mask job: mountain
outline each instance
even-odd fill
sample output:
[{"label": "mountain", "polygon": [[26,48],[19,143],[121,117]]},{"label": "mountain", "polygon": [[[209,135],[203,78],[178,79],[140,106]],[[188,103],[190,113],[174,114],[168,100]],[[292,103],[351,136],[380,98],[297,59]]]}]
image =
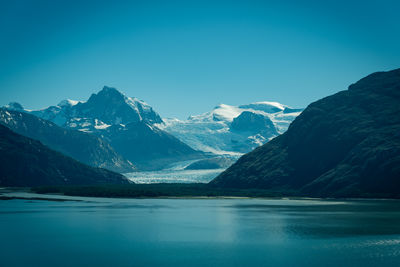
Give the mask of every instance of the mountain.
[{"label": "mountain", "polygon": [[199,159],[203,158],[203,154],[193,149],[172,135],[156,127],[142,121],[134,122],[124,125],[113,125],[101,132],[101,137],[110,142],[111,145],[122,155],[131,160],[142,170],[150,170],[161,169],[166,166],[177,161],[182,161],[194,159]]},{"label": "mountain", "polygon": [[[142,121],[150,124],[163,122],[161,118],[147,103],[135,98],[128,97],[114,88],[104,86],[103,89],[96,94],[92,94],[87,101],[62,100],[58,105],[49,107],[41,110],[29,111],[33,114],[39,117],[53,122],[62,127],[73,128],[81,131],[90,132],[95,132],[113,125],[125,124]],[[19,103],[12,103],[12,106],[18,105],[22,107]]]},{"label": "mountain", "polygon": [[20,111],[24,111],[24,109],[22,105],[16,102],[10,102],[9,104],[4,107],[11,110]]},{"label": "mountain", "polygon": [[196,161],[190,164],[183,169],[188,170],[193,170],[212,169],[225,169],[232,165],[236,160],[237,158],[233,157],[219,156],[220,157],[209,158]]},{"label": "mountain", "polygon": [[143,170],[152,170],[162,168],[173,162],[185,159],[204,158],[203,153],[193,149],[170,134],[160,129],[156,126],[163,123],[161,117],[146,103],[135,98],[128,97],[116,89],[105,86],[101,91],[96,94],[92,94],[87,101],[64,100],[56,106],[52,106],[45,109],[32,111],[23,109],[21,105],[17,103],[13,103],[8,106],[9,109],[22,109],[26,112],[34,115],[43,119],[48,120],[64,128],[89,133],[106,140],[117,153],[122,155],[127,159]]},{"label": "mountain", "polygon": [[133,172],[135,168],[133,164],[115,152],[113,148],[106,142],[102,139],[93,135],[79,131],[62,128],[51,122],[44,120],[33,115],[17,111],[0,108],[0,124],[3,124],[17,133],[39,141],[50,148],[60,152],[90,166],[104,168],[118,172]]},{"label": "mountain", "polygon": [[231,131],[244,132],[248,132],[252,134],[262,134],[266,135],[270,134],[275,135],[279,135],[273,123],[269,117],[262,114],[258,114],[250,111],[243,111],[238,117],[234,118],[232,122],[230,127]]},{"label": "mountain", "polygon": [[96,184],[128,184],[129,182],[124,176],[104,169],[90,167],[60,153],[50,149],[38,141],[32,139],[15,133],[3,125],[0,125],[0,186],[24,186],[57,185],[66,185],[79,184],[83,185]]},{"label": "mountain", "polygon": [[169,119],[164,119],[164,124],[157,125],[161,128],[177,137],[195,149],[221,155],[242,155],[265,143],[281,133],[285,132],[290,123],[301,113],[302,109],[292,109],[286,106],[276,102],[257,102],[255,103],[238,106],[234,106],[223,104],[217,106],[209,112],[200,115],[190,116],[187,120]]},{"label": "mountain", "polygon": [[400,198],[400,68],[392,71],[374,73],[349,86],[348,90],[343,91],[310,104],[292,123],[287,131],[266,144],[243,156],[232,166],[210,183],[218,187],[249,188],[262,188],[285,192],[292,194],[319,197],[381,197]]}]

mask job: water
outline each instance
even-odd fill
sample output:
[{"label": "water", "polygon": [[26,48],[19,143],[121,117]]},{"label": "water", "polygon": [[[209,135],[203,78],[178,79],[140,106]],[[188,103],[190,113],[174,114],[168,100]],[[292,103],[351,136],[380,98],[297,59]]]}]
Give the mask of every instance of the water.
[{"label": "water", "polygon": [[0,266],[7,266],[274,266],[400,266],[400,201],[329,201],[305,200],[228,199],[115,199],[71,198],[79,201],[5,200],[0,201]]}]

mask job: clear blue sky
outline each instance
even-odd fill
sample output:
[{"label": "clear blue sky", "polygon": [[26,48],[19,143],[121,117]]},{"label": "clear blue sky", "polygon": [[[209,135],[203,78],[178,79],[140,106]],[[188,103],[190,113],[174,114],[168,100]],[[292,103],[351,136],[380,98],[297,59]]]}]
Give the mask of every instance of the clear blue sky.
[{"label": "clear blue sky", "polygon": [[400,67],[400,1],[375,1],[215,1],[60,1],[16,1],[1,1],[0,32],[0,106],[14,100],[33,110],[55,104],[66,98],[84,100],[105,85],[112,86],[149,103],[164,117],[185,117],[207,111],[219,103],[240,104],[258,101],[276,101],[295,107],[303,107],[315,100],[346,88],[349,84],[374,71],[388,70]]}]

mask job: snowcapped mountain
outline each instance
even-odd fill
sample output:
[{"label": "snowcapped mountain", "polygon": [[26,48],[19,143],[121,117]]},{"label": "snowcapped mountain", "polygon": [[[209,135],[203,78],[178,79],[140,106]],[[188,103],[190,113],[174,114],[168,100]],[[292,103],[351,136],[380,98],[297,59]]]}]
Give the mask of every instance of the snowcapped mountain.
[{"label": "snowcapped mountain", "polygon": [[218,105],[212,110],[203,114],[191,116],[186,120],[170,119],[163,119],[164,123],[156,125],[164,130],[174,135],[195,149],[216,154],[239,155],[248,152],[270,140],[276,136],[286,131],[290,123],[301,113],[302,109],[294,109],[276,102],[258,102],[245,105],[235,106],[223,104]]},{"label": "snowcapped mountain", "polygon": [[17,111],[24,111],[24,110],[23,106],[19,103],[15,102],[10,102],[8,105],[4,106],[4,108]]},{"label": "snowcapped mountain", "polygon": [[62,128],[51,122],[26,113],[4,108],[0,108],[0,124],[4,125],[17,133],[39,141],[53,150],[60,152],[90,166],[104,168],[118,172],[131,172],[135,170],[134,165],[120,155],[106,142],[102,138],[86,133],[69,129]]},{"label": "snowcapped mountain", "polygon": [[159,115],[153,108],[143,101],[125,95],[116,89],[110,87],[104,86],[104,88],[96,94],[92,94],[87,101],[81,101],[67,100],[61,101],[58,105],[39,110],[30,111],[25,109],[19,103],[10,103],[7,108],[13,110],[21,110],[34,115],[43,119],[48,120],[62,127],[96,135],[111,145],[116,152],[135,164],[139,169],[146,170],[159,169],[174,161],[198,158],[203,158],[203,153],[193,149],[170,134],[160,129],[156,125],[164,123]]},{"label": "snowcapped mountain", "polygon": [[[125,95],[114,88],[104,86],[102,90],[96,94],[92,94],[87,101],[63,100],[58,105],[49,107],[41,110],[29,111],[33,114],[39,117],[53,122],[60,126],[87,132],[95,132],[106,128],[112,125],[126,124],[140,121],[151,124],[163,122],[161,117],[146,103],[136,98],[132,98]],[[19,103],[10,103],[7,107],[12,109],[23,108]]]}]

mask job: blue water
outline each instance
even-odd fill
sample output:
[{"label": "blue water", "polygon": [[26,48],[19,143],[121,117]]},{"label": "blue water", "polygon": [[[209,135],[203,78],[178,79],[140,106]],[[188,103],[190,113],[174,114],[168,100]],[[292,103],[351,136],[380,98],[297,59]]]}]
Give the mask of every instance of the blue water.
[{"label": "blue water", "polygon": [[0,200],[0,266],[268,266],[400,266],[400,201],[328,201],[304,200],[224,199],[111,199],[77,198],[84,201],[68,201],[64,202],[29,200]]}]

